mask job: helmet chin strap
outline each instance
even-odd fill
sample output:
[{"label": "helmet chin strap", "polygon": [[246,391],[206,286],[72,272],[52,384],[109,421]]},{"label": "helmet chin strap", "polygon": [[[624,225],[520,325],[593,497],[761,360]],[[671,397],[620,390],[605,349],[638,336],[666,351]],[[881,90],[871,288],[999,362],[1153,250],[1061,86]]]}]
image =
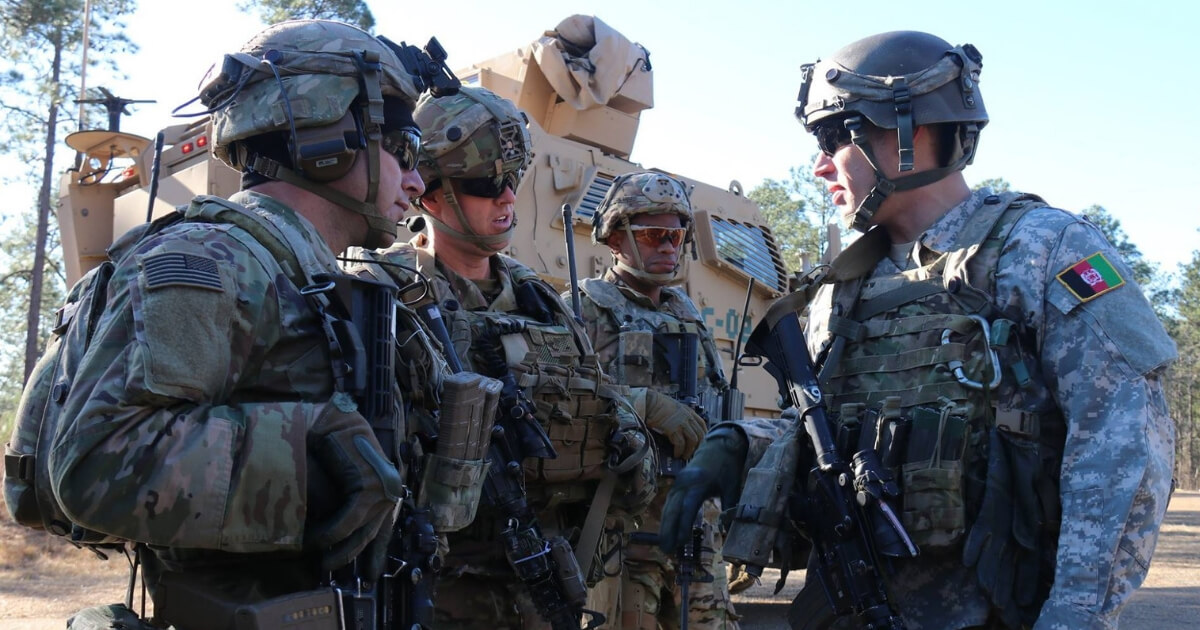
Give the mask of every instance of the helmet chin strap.
[{"label": "helmet chin strap", "polygon": [[[390,221],[380,213],[376,205],[363,200],[358,200],[325,184],[314,182],[305,178],[299,173],[270,158],[259,155],[253,155],[247,164],[247,168],[270,179],[282,181],[312,193],[336,205],[361,215],[365,220],[368,228],[363,247],[370,249],[382,247],[387,243],[386,235],[396,238],[398,234],[398,225]],[[378,189],[378,177],[368,178],[368,199],[374,199]],[[374,143],[375,149],[378,150],[378,143]]]},{"label": "helmet chin strap", "polygon": [[460,225],[463,229],[459,230],[452,227],[430,213],[423,207],[419,206],[422,213],[439,231],[445,232],[460,240],[471,243],[484,254],[490,256],[503,250],[510,242],[518,223],[515,213],[509,228],[500,234],[486,236],[478,234],[473,230],[456,198],[448,178],[441,178],[443,184],[442,189],[444,202],[453,209]]},{"label": "helmet chin strap", "polygon": [[674,267],[671,272],[661,273],[651,273],[645,270],[645,265],[640,255],[640,251],[636,243],[630,223],[626,218],[621,220],[627,241],[632,244],[631,248],[637,267],[633,267],[623,262],[613,251],[614,266],[619,270],[641,280],[660,286],[676,286],[686,281],[686,274],[682,273],[682,256],[677,259]]},{"label": "helmet chin strap", "polygon": [[[863,155],[873,170],[876,181],[871,190],[856,209],[849,227],[865,233],[870,228],[870,223],[882,204],[892,193],[920,188],[940,180],[954,172],[962,170],[970,161],[974,153],[975,138],[979,132],[977,126],[971,125],[967,132],[972,135],[970,144],[971,150],[965,151],[960,147],[956,148],[956,159],[948,166],[922,171],[893,179],[886,177],[881,170],[860,120],[847,120],[846,127],[851,133],[852,142]],[[907,149],[910,162],[912,155],[912,131],[910,126],[907,138],[903,137],[903,129],[898,129],[902,162]]]}]

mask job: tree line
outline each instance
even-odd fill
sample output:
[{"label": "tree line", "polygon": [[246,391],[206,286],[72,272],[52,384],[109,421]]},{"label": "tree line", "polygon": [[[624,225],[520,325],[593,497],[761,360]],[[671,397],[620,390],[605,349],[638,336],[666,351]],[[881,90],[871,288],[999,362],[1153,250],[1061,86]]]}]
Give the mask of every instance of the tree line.
[{"label": "tree line", "polygon": [[[0,435],[9,436],[23,384],[50,335],[47,327],[67,294],[56,223],[49,220],[57,177],[66,167],[57,149],[65,132],[79,127],[74,101],[99,95],[78,93],[85,25],[91,53],[87,67],[111,66],[120,55],[136,52],[136,45],[125,36],[123,22],[136,8],[134,0],[90,0],[90,20],[85,20],[84,0],[0,0],[0,110],[0,155],[21,166],[0,178],[0,184],[37,182],[37,194],[24,202],[14,199],[0,215]],[[1182,488],[1200,489],[1200,250],[1176,270],[1163,270],[1147,260],[1107,209],[1097,204],[1083,211],[1124,256],[1179,349],[1180,359],[1167,370],[1164,380],[1170,411],[1178,426],[1175,477]],[[786,267],[797,272],[817,263],[843,234],[826,227],[838,220],[837,211],[823,185],[807,164],[791,168],[788,179],[767,179],[747,194],[758,203],[777,241]],[[245,0],[240,9],[256,13],[265,25],[290,17],[317,17],[346,20],[370,31],[375,21],[363,0]],[[1000,191],[1010,188],[1006,180],[992,179],[978,184]],[[29,59],[50,60],[35,65]]]}]

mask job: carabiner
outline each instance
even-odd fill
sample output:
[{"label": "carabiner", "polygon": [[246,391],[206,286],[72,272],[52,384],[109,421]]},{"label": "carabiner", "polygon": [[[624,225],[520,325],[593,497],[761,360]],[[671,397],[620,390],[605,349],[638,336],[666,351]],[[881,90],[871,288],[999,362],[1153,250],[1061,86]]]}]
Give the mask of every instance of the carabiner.
[{"label": "carabiner", "polygon": [[[977,390],[994,389],[1001,383],[1001,369],[999,360],[995,350],[991,348],[990,333],[990,326],[986,319],[978,315],[968,315],[971,319],[976,321],[980,324],[984,334],[985,346],[991,358],[993,377],[991,382],[986,385],[981,382],[969,379],[965,374],[963,361],[959,360],[948,361],[948,365],[958,382],[969,389]],[[941,344],[946,345],[950,343],[951,329],[944,329],[941,338]]]}]

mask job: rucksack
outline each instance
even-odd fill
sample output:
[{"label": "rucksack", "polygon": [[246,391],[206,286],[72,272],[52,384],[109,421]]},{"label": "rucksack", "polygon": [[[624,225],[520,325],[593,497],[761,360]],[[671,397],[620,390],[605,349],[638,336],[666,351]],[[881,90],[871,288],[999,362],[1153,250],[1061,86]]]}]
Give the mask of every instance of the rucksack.
[{"label": "rucksack", "polygon": [[25,385],[18,408],[12,436],[5,450],[4,498],[10,515],[19,524],[66,538],[76,545],[93,547],[124,543],[119,539],[86,529],[72,522],[62,509],[51,487],[48,456],[61,422],[61,411],[73,384],[75,374],[107,305],[108,285],[115,269],[140,241],[182,221],[234,224],[246,231],[270,253],[299,287],[311,283],[283,235],[274,230],[266,220],[227,200],[210,196],[202,196],[193,201],[194,208],[182,206],[148,224],[141,225],[120,238],[109,251],[109,258],[83,276],[72,287],[63,306],[56,312],[51,338]]},{"label": "rucksack", "polygon": [[[50,338],[45,350],[27,380],[18,407],[12,437],[5,450],[4,498],[11,517],[19,524],[68,538],[76,544],[91,545],[118,542],[103,535],[83,529],[72,523],[59,505],[51,489],[47,459],[76,370],[89,345],[97,324],[105,309],[109,283],[116,265],[122,258],[106,260],[79,279],[71,288],[63,306],[56,311]],[[183,212],[173,212],[143,227],[139,238],[144,238],[183,220]]]}]

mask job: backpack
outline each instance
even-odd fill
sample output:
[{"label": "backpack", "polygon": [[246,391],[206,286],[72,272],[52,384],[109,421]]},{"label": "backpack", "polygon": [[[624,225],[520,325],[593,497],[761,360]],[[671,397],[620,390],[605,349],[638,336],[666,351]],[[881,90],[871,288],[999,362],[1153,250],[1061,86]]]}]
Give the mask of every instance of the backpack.
[{"label": "backpack", "polygon": [[201,196],[192,202],[201,205],[199,214],[186,206],[132,230],[117,240],[108,252],[110,257],[77,281],[70,290],[63,306],[56,311],[51,339],[27,380],[18,406],[15,426],[4,455],[4,497],[10,516],[19,524],[66,538],[75,545],[92,547],[122,544],[120,539],[86,529],[72,522],[62,509],[53,493],[48,466],[48,455],[61,422],[61,412],[72,386],[76,372],[107,305],[108,285],[116,267],[140,241],[182,221],[234,224],[246,231],[275,257],[294,282],[308,282],[299,262],[283,236],[272,230],[268,222],[235,203],[212,196]]},{"label": "backpack", "polygon": [[[13,434],[5,450],[4,498],[11,516],[19,524],[65,537],[78,544],[101,544],[115,541],[75,526],[63,512],[51,490],[47,457],[59,424],[60,415],[79,363],[86,351],[97,323],[105,310],[108,284],[121,257],[106,260],[79,279],[71,288],[63,306],[56,311],[50,339],[45,350],[29,376],[19,402]],[[182,220],[182,212],[174,212],[145,226],[139,238],[144,238]]]}]

